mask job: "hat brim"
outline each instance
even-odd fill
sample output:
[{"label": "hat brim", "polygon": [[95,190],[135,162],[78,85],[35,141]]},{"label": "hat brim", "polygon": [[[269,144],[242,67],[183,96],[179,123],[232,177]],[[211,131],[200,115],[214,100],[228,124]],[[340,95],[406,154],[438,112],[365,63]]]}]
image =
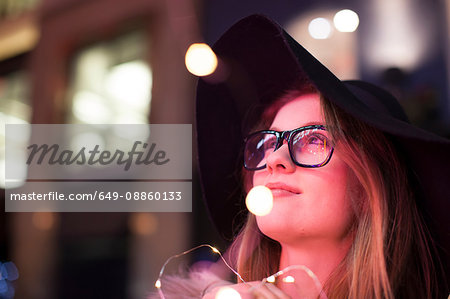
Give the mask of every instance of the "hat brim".
[{"label": "hat brim", "polygon": [[[448,250],[450,242],[450,218],[448,214],[450,206],[450,141],[416,127],[408,123],[397,101],[388,93],[371,84],[359,81],[341,81],[282,29],[280,25],[261,15],[253,15],[242,20],[234,25],[218,40],[213,49],[227,75],[223,81],[216,82],[210,78],[199,79],[197,91],[197,136],[200,173],[204,199],[208,207],[211,219],[225,238],[231,240],[242,223],[247,211],[244,202],[241,178],[243,138],[260,117],[262,110],[286,91],[296,82],[303,80],[310,82],[328,99],[353,116],[391,136],[420,182],[418,204],[427,220],[427,224],[435,230],[434,236],[443,250]],[[376,107],[381,103],[383,107]]]}]

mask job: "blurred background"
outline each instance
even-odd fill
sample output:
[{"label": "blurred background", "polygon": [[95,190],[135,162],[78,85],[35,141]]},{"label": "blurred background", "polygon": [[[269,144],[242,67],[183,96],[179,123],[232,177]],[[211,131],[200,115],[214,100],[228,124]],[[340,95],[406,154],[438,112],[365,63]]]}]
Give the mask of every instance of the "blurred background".
[{"label": "blurred background", "polygon": [[[185,52],[192,43],[204,42],[211,45],[232,23],[252,13],[262,13],[271,17],[284,26],[287,31],[342,79],[363,79],[383,86],[397,96],[413,123],[443,136],[450,136],[450,0],[312,0],[226,0],[0,0],[0,262],[13,261],[21,276],[13,282],[16,298],[143,298],[151,290],[163,263],[168,257],[202,243],[209,243],[224,251],[225,245],[216,234],[204,209],[198,182],[194,148],[193,171],[193,213],[4,213],[4,188],[5,124],[10,123],[100,123],[194,123],[196,77],[186,69]],[[9,296],[3,288],[0,298]]]}]

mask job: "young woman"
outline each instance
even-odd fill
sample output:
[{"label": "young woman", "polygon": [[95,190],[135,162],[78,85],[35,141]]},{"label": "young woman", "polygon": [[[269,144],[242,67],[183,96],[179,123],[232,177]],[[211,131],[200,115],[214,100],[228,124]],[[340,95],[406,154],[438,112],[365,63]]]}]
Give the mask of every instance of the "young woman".
[{"label": "young woman", "polygon": [[[204,196],[211,218],[225,238],[232,241],[228,256],[245,282],[229,285],[244,298],[313,298],[325,295],[329,298],[447,298],[449,290],[447,282],[449,240],[450,160],[450,141],[419,129],[409,124],[403,110],[392,96],[375,86],[361,81],[341,81],[294,40],[277,24],[263,16],[253,15],[237,23],[220,38],[213,49],[220,59],[221,67],[213,76],[199,80],[197,96],[197,128],[200,172]],[[312,283],[302,285],[301,290],[286,282],[258,283],[283,268],[302,264],[310,269],[323,287],[323,294],[316,291]],[[271,190],[274,199],[272,211],[264,217],[245,212],[245,194],[256,185],[264,185]],[[200,298],[215,298],[222,282],[202,276],[197,278],[201,287],[189,296]]]},{"label": "young woman", "polygon": [[[312,270],[322,283],[328,298],[437,298],[438,283],[427,232],[414,200],[404,164],[400,159],[390,141],[379,131],[350,116],[317,93],[295,90],[282,97],[266,110],[263,123],[272,122],[267,128],[279,133],[265,130],[252,133],[245,143],[244,164],[247,169],[244,176],[252,181],[251,186],[264,185],[272,190],[275,205],[269,215],[260,217],[249,214],[245,225],[238,237],[238,271],[246,281],[258,281],[291,265],[305,265]],[[278,286],[294,299],[298,290],[281,281]],[[262,289],[254,289],[253,294],[260,294]],[[244,294],[249,289],[242,286]]]}]

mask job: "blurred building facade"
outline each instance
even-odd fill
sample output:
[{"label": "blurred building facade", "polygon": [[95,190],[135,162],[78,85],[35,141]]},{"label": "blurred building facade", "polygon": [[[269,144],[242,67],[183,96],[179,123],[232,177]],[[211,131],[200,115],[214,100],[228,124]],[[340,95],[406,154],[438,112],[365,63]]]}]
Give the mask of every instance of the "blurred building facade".
[{"label": "blurred building facade", "polygon": [[[2,16],[0,23],[0,110],[2,127],[6,123],[58,124],[63,123],[188,123],[193,124],[195,79],[184,67],[184,52],[198,33],[197,17],[199,5],[196,1],[100,0],[55,0],[24,1],[0,1]],[[13,260],[19,269],[20,277],[15,283],[15,298],[142,298],[152,288],[160,268],[167,256],[184,250],[191,245],[191,215],[187,213],[7,213],[1,212],[1,260]],[[2,153],[4,159],[4,143]]]}]

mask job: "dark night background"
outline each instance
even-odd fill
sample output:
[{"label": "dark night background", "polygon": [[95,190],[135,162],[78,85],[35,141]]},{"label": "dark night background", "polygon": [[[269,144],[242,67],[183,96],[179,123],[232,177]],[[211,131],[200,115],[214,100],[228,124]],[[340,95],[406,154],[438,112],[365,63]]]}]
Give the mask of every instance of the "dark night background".
[{"label": "dark night background", "polygon": [[[243,17],[255,13],[268,15],[280,23],[326,65],[343,79],[358,78],[382,85],[398,97],[413,123],[443,136],[450,137],[450,91],[449,87],[450,45],[450,2],[443,0],[371,0],[367,1],[295,0],[208,1],[190,0],[26,0],[16,1],[0,0],[0,123],[2,127],[0,139],[0,188],[4,188],[5,123],[55,124],[66,123],[194,123],[196,77],[188,72],[184,63],[184,55],[189,45],[195,42],[213,43],[232,24]],[[15,289],[15,298],[144,298],[146,293],[152,290],[160,268],[168,257],[203,243],[208,243],[224,250],[226,246],[217,235],[204,209],[198,182],[194,146],[193,161],[193,213],[5,213],[4,205],[5,197],[4,189],[0,189],[0,262],[13,261],[21,276],[11,284]],[[354,33],[340,33],[335,30],[329,40],[314,40],[307,35],[306,24],[315,17],[328,18],[341,9],[351,9],[359,15],[359,26]],[[187,260],[209,259],[204,250],[187,256]],[[130,98],[123,98],[122,93],[130,94]]]}]

